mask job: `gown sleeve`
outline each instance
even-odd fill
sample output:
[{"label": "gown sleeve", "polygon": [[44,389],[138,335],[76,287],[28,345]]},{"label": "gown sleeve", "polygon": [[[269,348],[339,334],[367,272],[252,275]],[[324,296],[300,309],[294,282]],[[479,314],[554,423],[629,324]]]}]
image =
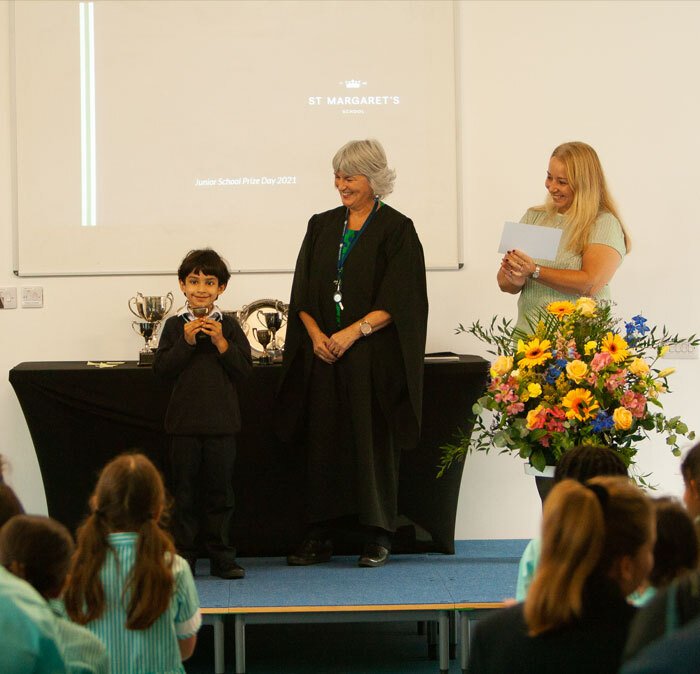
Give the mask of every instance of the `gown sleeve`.
[{"label": "gown sleeve", "polygon": [[398,409],[396,429],[400,445],[405,448],[416,446],[419,438],[422,409],[423,373],[428,311],[425,264],[422,246],[411,220],[405,217],[396,227],[389,237],[386,246],[387,264],[373,308],[385,310],[391,315],[398,334],[405,372],[408,396],[404,404]]}]

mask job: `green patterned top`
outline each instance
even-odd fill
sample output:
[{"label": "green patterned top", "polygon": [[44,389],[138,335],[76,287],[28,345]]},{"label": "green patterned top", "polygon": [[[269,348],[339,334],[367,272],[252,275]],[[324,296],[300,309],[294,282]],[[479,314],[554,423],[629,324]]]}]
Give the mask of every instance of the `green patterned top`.
[{"label": "green patterned top", "polygon": [[[548,287],[530,278],[526,282],[519,296],[517,328],[530,332],[527,317],[535,318],[537,309],[555,301],[574,300],[578,297],[563,293]],[[592,229],[589,243],[607,245],[618,252],[622,261],[626,253],[625,241],[622,227],[618,219],[610,213],[604,212],[599,215]],[[534,262],[555,269],[581,270],[582,256],[565,249],[565,236],[563,235],[554,261],[539,259]],[[563,228],[564,214],[556,214],[553,219],[549,219],[548,213],[530,208],[521,219],[522,223]],[[605,285],[596,295],[596,299],[610,299],[609,285]]]}]

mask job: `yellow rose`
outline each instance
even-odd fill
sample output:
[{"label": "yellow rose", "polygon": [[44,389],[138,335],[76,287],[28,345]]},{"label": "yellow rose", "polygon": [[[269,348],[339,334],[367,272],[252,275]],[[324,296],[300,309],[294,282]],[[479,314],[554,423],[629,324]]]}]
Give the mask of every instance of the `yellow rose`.
[{"label": "yellow rose", "polygon": [[490,372],[492,377],[502,376],[508,373],[512,369],[513,363],[513,356],[506,356],[500,355],[496,360],[491,367]]},{"label": "yellow rose", "polygon": [[527,385],[527,390],[530,398],[535,398],[541,395],[542,391],[540,384],[536,383],[531,383]]},{"label": "yellow rose", "polygon": [[591,340],[591,341],[586,342],[584,346],[584,351],[585,355],[590,355],[596,351],[598,347],[598,345],[596,341]]},{"label": "yellow rose", "polygon": [[590,317],[595,315],[596,303],[594,299],[587,297],[580,297],[576,302],[576,308],[582,316]]},{"label": "yellow rose", "polygon": [[579,360],[573,360],[566,365],[567,376],[573,381],[578,384],[584,378],[588,371],[588,366],[583,362]]},{"label": "yellow rose", "polygon": [[617,407],[613,413],[613,419],[616,430],[627,430],[631,427],[633,419],[632,413],[627,409],[623,407]]},{"label": "yellow rose", "polygon": [[641,358],[635,358],[629,366],[629,371],[636,376],[640,377],[648,373],[650,368],[648,364]]},{"label": "yellow rose", "polygon": [[515,369],[511,371],[510,376],[517,380],[520,378],[520,371],[519,369]]},{"label": "yellow rose", "polygon": [[657,378],[665,378],[669,376],[675,372],[676,368],[666,368],[658,373]]}]

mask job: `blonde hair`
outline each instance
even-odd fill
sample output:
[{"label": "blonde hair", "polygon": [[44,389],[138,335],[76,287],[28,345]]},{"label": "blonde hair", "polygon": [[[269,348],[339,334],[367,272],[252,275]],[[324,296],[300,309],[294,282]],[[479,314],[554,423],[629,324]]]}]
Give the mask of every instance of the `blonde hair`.
[{"label": "blonde hair", "polygon": [[608,575],[616,560],[627,555],[634,555],[648,540],[651,534],[652,512],[651,502],[640,489],[625,477],[598,477],[590,480],[584,485],[574,480],[565,480],[555,485],[545,501],[542,534],[542,550],[541,559],[524,605],[524,613],[529,635],[534,636],[568,625],[582,615],[585,584],[594,573],[603,577]]},{"label": "blonde hair", "polygon": [[[606,212],[614,216],[620,223],[623,232],[626,251],[631,251],[631,238],[619,214],[616,206],[608,190],[604,173],[598,156],[595,150],[587,144],[579,141],[572,141],[557,146],[550,157],[555,157],[564,164],[568,181],[573,193],[573,201],[565,216],[566,246],[573,253],[582,254],[589,241],[592,229],[599,215]],[[544,211],[552,218],[557,214],[557,207],[548,193],[545,203],[536,209]]]}]

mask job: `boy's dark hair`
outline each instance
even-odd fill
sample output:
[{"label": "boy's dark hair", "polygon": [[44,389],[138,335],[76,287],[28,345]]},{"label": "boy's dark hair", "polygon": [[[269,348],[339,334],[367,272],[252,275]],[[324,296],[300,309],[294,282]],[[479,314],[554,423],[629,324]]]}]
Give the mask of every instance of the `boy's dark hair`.
[{"label": "boy's dark hair", "polygon": [[19,563],[23,568],[23,577],[43,596],[48,598],[57,596],[63,587],[69,568],[74,545],[70,534],[65,526],[49,517],[40,516],[16,515],[0,530],[0,562],[4,566],[8,566],[13,562]]},{"label": "boy's dark hair", "polygon": [[687,452],[682,461],[681,466],[681,471],[684,481],[687,483],[691,480],[700,481],[700,442],[698,442]]},{"label": "boy's dark hair", "polygon": [[679,502],[672,498],[664,497],[653,500],[656,516],[657,539],[654,549],[654,565],[649,578],[651,584],[655,587],[663,587],[671,583],[677,577],[696,568],[698,561],[698,544],[696,531],[692,521],[688,514]]},{"label": "boy's dark hair", "polygon": [[214,250],[208,248],[192,250],[186,255],[178,269],[178,277],[180,281],[184,282],[188,275],[202,273],[208,276],[215,276],[218,280],[220,285],[226,285],[230,278],[230,273],[224,259]]},{"label": "boy's dark hair", "polygon": [[608,447],[591,445],[580,445],[564,453],[558,463],[555,470],[554,481],[556,483],[568,478],[584,483],[590,479],[600,476],[628,476],[627,467],[618,453]]}]

